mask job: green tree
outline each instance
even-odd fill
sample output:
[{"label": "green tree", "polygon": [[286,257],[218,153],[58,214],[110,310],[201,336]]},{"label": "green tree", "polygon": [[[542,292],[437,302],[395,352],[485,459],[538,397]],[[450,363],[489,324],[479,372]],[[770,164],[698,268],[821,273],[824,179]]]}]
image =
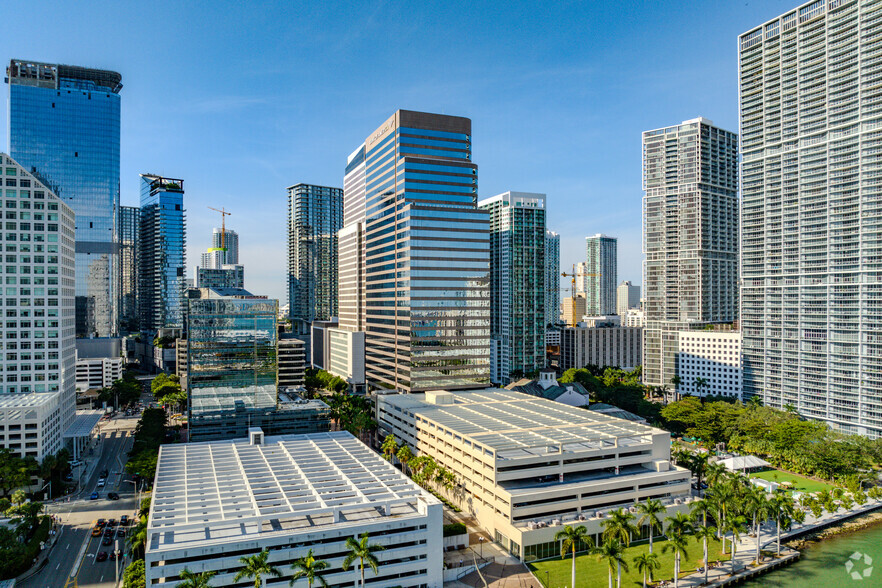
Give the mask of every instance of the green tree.
[{"label": "green tree", "polygon": [[653,571],[658,569],[662,566],[658,559],[658,555],[650,552],[651,553],[642,553],[635,556],[632,560],[638,572],[642,574],[643,578],[643,588],[647,587],[647,575],[651,583]]},{"label": "green tree", "polygon": [[776,523],[776,554],[780,557],[781,541],[781,530],[789,528],[797,510],[792,497],[789,493],[778,492],[774,494],[772,498],[769,502],[769,515],[773,517]]},{"label": "green tree", "polygon": [[239,558],[239,562],[244,566],[234,577],[234,582],[238,582],[245,578],[254,579],[254,588],[260,588],[265,585],[266,576],[281,577],[281,573],[278,569],[268,562],[269,550],[263,549],[260,553],[250,556],[243,556]]},{"label": "green tree", "polygon": [[638,521],[638,525],[642,526],[646,524],[649,528],[649,553],[653,553],[653,543],[654,531],[662,531],[662,522],[659,515],[666,513],[666,508],[658,499],[648,498],[644,501],[636,504],[637,512],[641,515]]},{"label": "green tree", "polygon": [[388,434],[384,439],[383,443],[381,447],[384,456],[387,460],[391,462],[392,456],[396,454],[398,450],[398,444],[396,439],[394,435]]},{"label": "green tree", "polygon": [[177,584],[175,588],[209,588],[211,578],[218,573],[215,571],[208,571],[200,573],[196,573],[191,571],[186,567],[181,571],[180,576],[183,581]]},{"label": "green tree", "polygon": [[144,549],[146,545],[147,535],[147,530],[148,522],[146,517],[140,516],[138,522],[132,531],[127,534],[127,541],[132,551],[133,558],[139,558],[143,559],[144,555]]},{"label": "green tree", "polygon": [[572,565],[571,572],[572,586],[576,586],[576,569],[575,564],[576,554],[580,547],[584,546],[587,549],[593,549],[593,540],[583,525],[577,527],[566,526],[555,534],[554,541],[561,541],[561,559],[565,559],[567,552],[572,552]]},{"label": "green tree", "polygon": [[402,470],[406,472],[406,468],[408,468],[410,462],[414,457],[413,453],[409,446],[403,445],[397,450],[396,456],[402,466]]},{"label": "green tree", "polygon": [[[602,535],[604,540],[611,540],[616,541],[622,544],[626,547],[630,545],[631,536],[638,531],[633,524],[634,516],[628,511],[623,508],[610,512],[608,518],[601,521],[601,525],[604,529]],[[621,584],[621,565],[617,570],[617,584]]]},{"label": "green tree", "polygon": [[735,557],[737,549],[737,544],[746,521],[745,517],[740,515],[730,516],[725,523],[724,532],[731,533],[731,574],[734,575],[735,571]]},{"label": "green tree", "polygon": [[686,535],[693,531],[693,527],[690,518],[682,512],[676,512],[674,516],[666,517],[665,521],[668,523],[666,534],[668,541],[663,548],[663,552],[673,551],[675,558],[675,571],[674,576],[675,588],[678,588],[679,582],[680,565],[681,557],[689,557],[686,548]]},{"label": "green tree", "polygon": [[143,559],[137,559],[127,566],[123,574],[123,588],[146,588],[145,563]]},{"label": "green tree", "polygon": [[377,575],[379,562],[377,558],[374,554],[385,549],[382,545],[369,543],[369,537],[368,533],[363,533],[359,539],[348,537],[346,541],[346,546],[349,552],[344,559],[342,567],[344,571],[349,569],[353,562],[358,559],[361,582],[361,587],[365,586],[364,568],[366,563]]},{"label": "green tree", "polygon": [[715,526],[708,526],[705,524],[703,525],[695,526],[693,532],[695,537],[703,541],[703,550],[705,582],[706,585],[708,582],[709,556],[708,544],[711,539],[715,538],[717,530]]},{"label": "green tree", "polygon": [[752,522],[756,536],[756,550],[755,561],[756,565],[760,564],[762,560],[761,549],[761,526],[763,521],[771,515],[772,508],[770,503],[767,499],[764,491],[757,487],[754,487],[746,493],[742,506],[743,511],[752,518]]},{"label": "green tree", "polygon": [[[624,568],[626,572],[630,570],[624,557],[625,551],[625,546],[618,541],[611,539],[607,539],[598,547],[593,551],[600,561],[606,561],[608,568],[608,572],[609,588],[612,588],[613,582],[613,573]],[[616,585],[620,587],[620,575]],[[574,582],[573,586],[577,586]]]},{"label": "green tree", "polygon": [[329,567],[328,561],[320,560],[316,560],[313,555],[313,551],[311,548],[305,557],[297,558],[291,566],[293,573],[290,583],[292,587],[299,578],[306,578],[308,587],[311,588],[316,581],[323,587],[327,588],[328,585],[321,572]]}]

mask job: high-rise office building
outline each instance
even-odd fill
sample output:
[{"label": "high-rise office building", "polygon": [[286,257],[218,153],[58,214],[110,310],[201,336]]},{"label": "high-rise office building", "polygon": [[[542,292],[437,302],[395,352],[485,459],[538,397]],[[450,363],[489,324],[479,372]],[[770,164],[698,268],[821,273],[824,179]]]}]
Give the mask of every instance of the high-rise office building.
[{"label": "high-rise office building", "polygon": [[544,194],[507,192],[478,202],[478,207],[490,213],[490,261],[491,353],[490,357],[491,381],[498,384],[508,384],[512,373],[526,374],[545,367],[545,268],[546,198]]},{"label": "high-rise office building", "polygon": [[597,234],[586,238],[586,253],[587,257],[585,283],[586,313],[594,316],[614,314],[616,309],[617,267],[617,239],[601,234]]},{"label": "high-rise office building", "polygon": [[545,246],[545,318],[546,324],[558,324],[561,320],[560,299],[560,281],[561,277],[560,264],[560,236],[555,232],[546,229]]},{"label": "high-rise office building", "polygon": [[139,284],[141,329],[150,333],[165,328],[183,328],[182,312],[184,291],[186,287],[185,266],[185,250],[186,236],[183,180],[168,178],[150,174],[141,174]]},{"label": "high-rise office building", "polygon": [[201,267],[208,269],[220,269],[224,265],[239,265],[239,244],[238,235],[235,231],[228,229],[214,228],[212,233],[211,246],[208,250],[201,255]]},{"label": "high-rise office building", "polygon": [[882,100],[877,74],[882,66],[882,3],[875,1],[808,2],[739,36],[740,108],[743,192],[742,217],[742,315],[745,397],[759,396],[766,405],[780,408],[790,404],[806,417],[818,419],[841,431],[877,437],[882,436],[882,338],[878,335],[882,293],[882,188],[878,153],[882,144]]},{"label": "high-rise office building", "polygon": [[34,172],[58,197],[72,208],[76,215],[76,335],[80,337],[115,335],[117,331],[119,297],[117,292],[118,264],[117,236],[120,201],[120,102],[121,76],[117,72],[12,59],[7,70],[9,89],[9,143],[11,156],[30,172]]},{"label": "high-rise office building", "polygon": [[617,287],[616,298],[616,314],[623,317],[626,313],[628,309],[639,308],[640,304],[640,286],[633,286],[630,281],[624,281]]},{"label": "high-rise office building", "polygon": [[120,206],[119,238],[119,305],[120,333],[135,333],[140,331],[139,281],[140,217],[140,207]]},{"label": "high-rise office building", "polygon": [[64,433],[74,421],[76,398],[74,303],[75,250],[75,218],[72,209],[32,174],[6,154],[0,153],[0,173],[4,180],[0,195],[5,215],[5,236],[4,263],[0,268],[0,278],[4,285],[5,318],[0,328],[0,338],[4,340],[0,380],[0,420],[7,434],[0,434],[0,444],[19,456],[40,459],[61,449]]},{"label": "high-rise office building", "polygon": [[[365,311],[367,379],[373,384],[408,392],[425,390],[478,388],[489,383],[490,314],[489,291],[489,214],[476,208],[477,168],[471,161],[471,121],[465,118],[399,110],[369,136],[364,145],[365,189]],[[349,171],[354,174],[359,166],[350,164]]]},{"label": "high-rise office building", "polygon": [[343,224],[343,189],[312,185],[300,183],[288,188],[288,289],[290,313],[295,333],[302,334],[309,332],[309,325],[316,320],[328,320],[338,314],[338,268],[337,233]]},{"label": "high-rise office building", "polygon": [[645,256],[643,278],[645,322],[643,350],[643,379],[645,384],[656,386],[669,385],[676,372],[676,355],[679,349],[678,332],[713,323],[729,323],[737,319],[738,277],[738,240],[739,210],[738,202],[737,135],[714,126],[708,119],[696,118],[672,127],[643,132],[643,247]]},{"label": "high-rise office building", "polygon": [[576,276],[575,283],[576,294],[580,294],[584,296],[586,294],[588,287],[588,279],[587,275],[588,271],[588,266],[586,262],[580,262],[576,264],[575,269]]},{"label": "high-rise office building", "polygon": [[194,271],[193,287],[198,288],[244,288],[244,267],[241,265],[232,265],[226,264],[218,268],[205,268],[197,266]]}]

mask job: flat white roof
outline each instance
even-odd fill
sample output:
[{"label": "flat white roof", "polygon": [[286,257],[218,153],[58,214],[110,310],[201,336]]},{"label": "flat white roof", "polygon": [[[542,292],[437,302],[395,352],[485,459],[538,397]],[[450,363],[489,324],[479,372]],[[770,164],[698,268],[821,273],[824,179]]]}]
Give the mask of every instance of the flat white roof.
[{"label": "flat white roof", "polygon": [[0,409],[24,409],[41,407],[53,403],[57,403],[61,392],[46,392],[44,393],[3,394],[0,394]]},{"label": "flat white roof", "polygon": [[94,410],[88,409],[86,410],[77,410],[75,418],[73,422],[64,434],[64,438],[70,438],[85,437],[89,435],[101,418],[104,413],[100,410]]},{"label": "flat white roof", "polygon": [[273,531],[289,533],[315,531],[322,526],[356,524],[391,516],[415,515],[421,510],[417,501],[432,505],[438,501],[346,431],[266,437],[261,445],[251,445],[246,437],[230,440],[161,446],[148,526],[148,550],[180,547],[185,544],[253,539]]},{"label": "flat white roof", "polygon": [[454,401],[449,404],[429,404],[423,394],[389,394],[380,397],[383,401],[418,415],[475,443],[497,452],[497,457],[503,459],[533,456],[557,451],[560,445],[564,451],[587,451],[611,446],[616,442],[622,447],[645,442],[644,436],[662,432],[648,426],[519,392],[502,389],[489,389],[484,391],[450,392]]}]

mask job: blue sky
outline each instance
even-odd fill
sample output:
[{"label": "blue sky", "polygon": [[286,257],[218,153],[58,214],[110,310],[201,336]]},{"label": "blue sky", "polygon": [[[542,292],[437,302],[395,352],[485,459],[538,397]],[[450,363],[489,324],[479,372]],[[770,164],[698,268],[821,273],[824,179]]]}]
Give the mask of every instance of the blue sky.
[{"label": "blue sky", "polygon": [[[137,204],[137,173],[148,172],[184,178],[188,213],[188,276],[220,218],[206,206],[225,207],[233,212],[227,224],[240,233],[241,260],[246,266],[246,287],[285,301],[286,245],[286,187],[300,181],[341,187],[346,156],[398,107],[465,116],[473,121],[473,160],[477,164],[480,199],[508,190],[542,192],[548,195],[549,227],[562,235],[562,267],[585,259],[584,236],[602,232],[619,238],[619,278],[641,284],[641,132],[703,115],[726,129],[737,131],[737,35],[798,5],[794,0],[682,0],[675,2],[624,0],[530,3],[513,1],[331,2],[133,2],[30,2],[4,4],[0,59],[18,58],[113,69],[123,74],[121,187],[123,204]],[[5,106],[0,113],[1,128],[7,128]],[[4,131],[0,151],[9,150]]]}]

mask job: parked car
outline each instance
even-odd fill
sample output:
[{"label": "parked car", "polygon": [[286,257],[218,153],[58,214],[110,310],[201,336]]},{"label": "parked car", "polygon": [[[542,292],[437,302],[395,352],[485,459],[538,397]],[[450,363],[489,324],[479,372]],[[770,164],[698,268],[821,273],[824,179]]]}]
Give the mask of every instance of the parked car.
[{"label": "parked car", "polygon": [[125,515],[121,515],[120,522],[119,521],[120,526],[128,526],[129,520],[129,519],[128,515],[123,514]]},{"label": "parked car", "polygon": [[108,492],[108,499],[113,500],[119,500],[119,498],[120,498],[118,494],[114,492],[110,492],[109,494]]},{"label": "parked car", "polygon": [[96,556],[96,562],[102,562],[107,560],[108,558],[108,553],[104,551],[99,551]]},{"label": "parked car", "polygon": [[97,492],[93,492],[90,496],[90,500],[95,500],[99,498],[99,493]]},{"label": "parked car", "polygon": [[72,467],[77,467],[83,464],[84,463],[80,460],[71,460],[68,464]]}]

